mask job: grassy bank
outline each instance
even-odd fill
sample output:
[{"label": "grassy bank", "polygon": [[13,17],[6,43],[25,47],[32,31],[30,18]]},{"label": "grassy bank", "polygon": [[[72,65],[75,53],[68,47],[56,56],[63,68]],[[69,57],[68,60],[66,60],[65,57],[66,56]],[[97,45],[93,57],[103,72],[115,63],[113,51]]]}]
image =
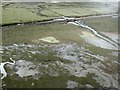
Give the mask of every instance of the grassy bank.
[{"label": "grassy bank", "polygon": [[41,20],[50,19],[55,17],[66,16],[83,16],[88,15],[105,14],[116,13],[117,11],[117,6],[114,5],[116,4],[109,3],[105,4],[107,3],[89,3],[85,2],[77,3],[35,3],[31,2],[25,3],[19,3],[15,2],[17,3],[13,3],[7,4],[9,3],[3,3],[2,6],[2,24],[16,23],[23,22],[28,22]]}]

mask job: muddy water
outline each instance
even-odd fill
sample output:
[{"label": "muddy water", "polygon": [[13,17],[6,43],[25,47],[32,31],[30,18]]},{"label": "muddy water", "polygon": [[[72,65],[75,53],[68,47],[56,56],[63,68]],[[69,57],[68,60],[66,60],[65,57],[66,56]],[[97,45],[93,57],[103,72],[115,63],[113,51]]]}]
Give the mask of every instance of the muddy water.
[{"label": "muddy water", "polygon": [[[115,26],[117,22],[116,18],[111,18],[113,17],[109,16],[107,18],[102,17],[94,18],[92,16],[92,20],[89,18],[84,20],[89,27],[90,28],[81,27],[78,25],[73,25],[73,23],[65,24],[56,23],[43,25],[34,25],[18,26],[6,28],[3,29],[3,49],[1,49],[3,58],[3,62],[11,62],[11,58],[16,61],[15,62],[14,64],[7,64],[3,67],[7,75],[3,77],[3,87],[7,88],[8,87],[30,87],[63,88],[69,88],[82,87],[80,88],[87,87],[113,87],[117,88],[118,86],[118,73],[117,69],[120,64],[117,59],[118,53],[117,47],[116,47],[118,39],[117,37],[118,35],[116,31],[116,26]],[[111,21],[113,30],[111,31],[108,30],[111,26],[108,25],[109,21]],[[89,29],[94,28],[95,32],[96,30],[97,35],[92,31]],[[106,24],[105,28],[101,19],[105,20],[104,24]],[[100,22],[99,26],[96,26],[96,22],[97,24],[99,20]],[[101,35],[100,37],[98,36]],[[115,45],[112,44],[114,43]]]}]

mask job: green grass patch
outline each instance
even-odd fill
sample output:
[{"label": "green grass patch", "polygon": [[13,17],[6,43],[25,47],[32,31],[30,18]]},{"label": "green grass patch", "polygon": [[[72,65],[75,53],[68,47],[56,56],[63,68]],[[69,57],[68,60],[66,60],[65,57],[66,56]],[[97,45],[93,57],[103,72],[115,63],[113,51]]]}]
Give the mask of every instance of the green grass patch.
[{"label": "green grass patch", "polygon": [[[18,77],[14,78],[14,76],[9,77],[11,78],[7,78],[3,81],[5,82],[7,86],[4,87],[8,88],[12,88],[10,87],[15,88],[25,88],[23,87],[28,88],[36,88],[34,87],[41,88],[66,88],[67,86],[67,81],[70,80],[74,81],[78,83],[79,83],[78,87],[82,87],[79,85],[83,85],[83,87],[87,84],[93,85],[92,86],[97,88],[98,86],[99,88],[99,84],[93,79],[94,74],[88,74],[87,77],[81,77],[81,78],[73,76],[63,75],[62,75],[55,77],[53,76],[45,75],[41,77],[37,80],[31,79],[29,76],[28,78],[25,82],[25,79],[23,78]],[[32,86],[32,83],[34,83],[34,86]],[[17,84],[14,84],[15,83]]]},{"label": "green grass patch", "polygon": [[[28,22],[40,20],[49,19],[59,16],[81,16],[88,15],[103,14],[116,13],[117,11],[117,5],[116,7],[113,3],[113,5],[110,3],[105,5],[105,3],[89,3],[85,2],[77,3],[35,3],[31,2],[30,4],[30,2],[26,3],[21,3],[15,2],[17,3],[12,3],[7,5],[3,6],[3,12],[2,10],[3,15],[1,16],[3,16],[2,20],[3,18],[2,24],[14,23],[18,22],[16,23],[23,22]],[[2,4],[4,5],[4,3]]]},{"label": "green grass patch", "polygon": [[40,16],[36,14],[31,12],[24,8],[5,8],[5,10],[4,8],[2,13],[3,15],[2,20],[2,24],[16,23],[28,22],[41,20],[48,19],[50,19],[48,17]]},{"label": "green grass patch", "polygon": [[80,28],[73,25],[66,25],[54,23],[55,24],[39,25],[29,25],[21,27],[22,26],[15,26],[17,27],[6,29],[8,28],[4,29],[3,28],[2,35],[3,41],[3,45],[9,45],[15,43],[19,44],[20,43],[28,43],[39,44],[43,42],[38,40],[40,39],[40,38],[52,36],[56,38],[58,41],[59,39],[61,43],[64,42],[71,42],[69,41],[74,42],[72,41],[77,42],[79,42],[77,43],[81,42],[78,34],[76,34],[80,32]]}]

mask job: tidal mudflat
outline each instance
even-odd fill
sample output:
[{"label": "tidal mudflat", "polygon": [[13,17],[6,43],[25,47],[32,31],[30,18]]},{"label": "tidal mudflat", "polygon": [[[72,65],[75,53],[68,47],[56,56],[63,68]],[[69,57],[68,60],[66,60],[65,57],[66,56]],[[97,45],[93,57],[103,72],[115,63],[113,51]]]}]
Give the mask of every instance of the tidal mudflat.
[{"label": "tidal mudflat", "polygon": [[[8,76],[3,79],[3,83],[4,87],[25,87],[23,86],[32,87],[43,87],[47,86],[48,87],[55,87],[51,85],[44,85],[42,84],[47,84],[47,82],[51,82],[51,80],[55,82],[56,83],[61,83],[61,79],[63,83],[60,85],[63,87],[67,87],[68,83],[71,81],[72,84],[76,84],[72,86],[75,87],[86,87],[90,85],[92,87],[100,87],[98,86],[108,87],[113,86],[111,87],[116,87],[118,86],[117,81],[118,83],[117,72],[117,65],[118,67],[119,63],[117,60],[117,56],[118,52],[117,47],[113,45],[105,40],[99,37],[98,37],[92,32],[88,29],[81,27],[69,24],[64,24],[56,23],[54,24],[49,24],[41,26],[37,25],[29,26],[16,26],[11,28],[3,29],[3,40],[4,38],[3,45],[4,43],[3,50],[3,61],[9,61],[10,57],[17,62],[13,65],[9,65],[9,63],[6,67],[7,71],[7,75]],[[111,41],[117,41],[116,32],[114,32],[108,33],[110,32],[104,30],[104,33],[100,31],[97,31],[107,37],[106,34],[110,34],[108,38]],[[16,82],[16,84],[12,84],[12,82]],[[26,81],[25,84],[21,81]],[[17,82],[21,82],[21,84]],[[28,82],[27,86],[26,83],[27,82]],[[45,27],[47,28],[42,28]],[[53,43],[56,42],[58,43]],[[90,81],[92,80],[93,82]]]},{"label": "tidal mudflat", "polygon": [[49,23],[41,25],[35,24],[29,25],[17,25],[5,27],[2,28],[2,34],[3,44],[0,49],[0,53],[2,56],[2,63],[9,62],[13,62],[10,60],[14,60],[16,62],[13,64],[6,64],[3,69],[7,75],[2,78],[3,82],[2,85],[4,88],[8,88],[12,87],[17,88],[23,88],[27,87],[32,88],[32,87],[43,88],[92,88],[107,87],[118,88],[118,67],[120,64],[118,61],[118,47],[119,43],[118,32],[118,19],[117,14],[114,15],[89,17],[90,18],[84,17],[76,20],[76,18],[71,18],[67,17],[58,18],[53,20],[63,20],[67,18],[67,21],[53,23]]}]

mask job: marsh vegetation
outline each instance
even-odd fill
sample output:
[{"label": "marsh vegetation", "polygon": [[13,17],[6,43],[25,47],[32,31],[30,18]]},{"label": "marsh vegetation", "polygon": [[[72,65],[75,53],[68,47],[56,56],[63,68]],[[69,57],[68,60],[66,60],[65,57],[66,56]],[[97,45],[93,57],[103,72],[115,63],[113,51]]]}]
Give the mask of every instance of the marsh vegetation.
[{"label": "marsh vegetation", "polygon": [[[3,45],[0,50],[2,57],[2,62],[10,61],[10,57],[15,60],[15,64],[11,65],[7,64],[5,67],[8,76],[3,79],[3,87],[6,88],[14,87],[15,88],[34,87],[41,88],[73,88],[77,87],[82,88],[90,88],[107,87],[118,88],[118,67],[120,64],[118,61],[118,46],[119,42],[118,33],[118,26],[117,7],[112,3],[101,3],[97,6],[96,3],[36,3],[12,3],[7,6],[3,6],[3,24],[27,22],[37,21],[42,20],[55,18],[62,19],[66,19],[61,16],[67,17],[68,21],[62,22],[50,23],[42,25],[34,24],[30,25],[18,24],[11,26],[6,26],[2,27],[2,33]],[[79,17],[82,22],[84,23],[82,27],[74,22],[69,23],[69,17]],[[102,38],[97,36],[89,29],[84,27],[84,25],[88,26],[96,31],[100,35],[110,41],[116,43],[114,45]],[[101,16],[101,14],[109,14],[109,16]],[[91,17],[92,14],[95,17]],[[95,16],[98,15],[99,17]]]}]

